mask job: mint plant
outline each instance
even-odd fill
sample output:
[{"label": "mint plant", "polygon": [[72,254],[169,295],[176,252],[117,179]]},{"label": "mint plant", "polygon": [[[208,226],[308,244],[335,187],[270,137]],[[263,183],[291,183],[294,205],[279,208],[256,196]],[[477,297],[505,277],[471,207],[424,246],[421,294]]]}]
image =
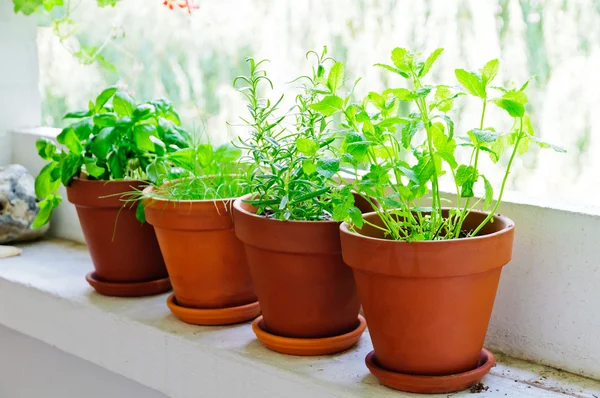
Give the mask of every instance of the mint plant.
[{"label": "mint plant", "polygon": [[[257,207],[257,213],[280,220],[304,220],[311,221],[341,219],[351,214],[359,218],[361,213],[353,205],[353,200],[349,187],[342,189],[334,179],[340,172],[340,160],[333,145],[338,134],[329,128],[333,114],[340,110],[349,100],[351,93],[345,96],[341,94],[344,78],[344,65],[327,56],[327,48],[321,54],[311,51],[306,56],[317,59],[310,75],[302,76],[294,81],[302,83],[301,93],[296,96],[294,105],[290,111],[282,116],[275,116],[284,96],[273,102],[260,96],[262,86],[274,88],[262,66],[266,61],[257,62],[249,57],[250,75],[236,78],[233,85],[244,83],[238,90],[247,98],[251,119],[241,119],[251,128],[249,139],[240,139],[238,145],[248,153],[242,160],[251,164],[251,170],[246,184],[253,197],[247,202]],[[334,212],[335,206],[347,209],[342,216]]]},{"label": "mint plant", "polygon": [[[389,88],[380,93],[370,92],[361,104],[349,104],[342,109],[343,120],[339,129],[345,137],[341,156],[356,178],[349,186],[370,202],[383,223],[383,227],[371,224],[382,231],[390,239],[406,241],[441,240],[476,236],[493,217],[502,199],[513,162],[517,154],[523,154],[534,144],[561,152],[565,150],[547,143],[535,136],[526,107],[528,100],[525,91],[527,82],[516,90],[491,85],[499,70],[499,60],[491,60],[476,72],[457,69],[455,73],[460,88],[448,85],[432,85],[425,82],[426,76],[444,49],[439,48],[423,60],[419,54],[403,48],[395,48],[391,55],[392,64],[375,64],[407,80],[407,88]],[[461,136],[456,136],[451,112],[457,99],[464,96],[472,97],[481,104],[480,123]],[[494,197],[494,186],[479,170],[483,155],[488,155],[495,164],[506,154],[510,154],[498,196]],[[485,124],[486,110],[490,104],[500,107],[515,121],[510,132],[500,132]],[[446,176],[451,177],[457,198],[457,206],[445,210],[439,181]],[[480,204],[490,213],[474,230],[463,231],[463,223],[470,212]],[[481,199],[474,199],[475,184],[481,184],[485,194]],[[406,115],[398,114],[401,101],[410,104],[410,112]],[[466,151],[466,162],[459,163],[458,150]],[[346,218],[354,227],[361,228],[363,221]],[[358,167],[366,166],[369,171],[362,176]],[[421,206],[426,199],[429,205]]]},{"label": "mint plant", "polygon": [[61,196],[56,193],[61,183],[67,187],[73,178],[83,175],[88,179],[97,180],[145,180],[157,184],[170,171],[166,159],[167,155],[180,149],[189,147],[190,135],[179,127],[180,123],[179,116],[168,101],[160,99],[138,104],[126,93],[112,86],[104,90],[94,101],[90,101],[87,109],[66,114],[64,118],[78,120],[61,131],[57,137],[58,147],[50,139],[42,138],[36,142],[39,157],[50,162],[41,171],[35,181],[35,192],[40,201],[39,205],[40,209],[33,223],[33,228],[38,228],[47,223],[53,209],[61,203]]}]

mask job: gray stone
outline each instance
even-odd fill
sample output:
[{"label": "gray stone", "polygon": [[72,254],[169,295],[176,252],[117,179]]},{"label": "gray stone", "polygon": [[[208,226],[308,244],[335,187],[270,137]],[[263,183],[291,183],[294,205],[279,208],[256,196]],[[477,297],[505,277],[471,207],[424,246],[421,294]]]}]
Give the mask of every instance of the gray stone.
[{"label": "gray stone", "polygon": [[41,236],[48,230],[48,225],[36,230],[31,229],[31,225],[38,211],[37,199],[35,193],[33,176],[29,173],[25,167],[16,164],[3,167],[0,167],[0,243],[4,243],[16,241],[32,240]]}]

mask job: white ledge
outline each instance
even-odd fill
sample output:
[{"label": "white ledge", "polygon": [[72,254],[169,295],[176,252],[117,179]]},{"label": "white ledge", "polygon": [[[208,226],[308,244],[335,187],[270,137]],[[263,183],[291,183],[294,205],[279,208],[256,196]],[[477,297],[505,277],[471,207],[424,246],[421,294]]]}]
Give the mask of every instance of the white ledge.
[{"label": "white ledge", "polygon": [[[381,385],[368,371],[364,364],[364,357],[372,348],[368,333],[364,334],[355,348],[335,356],[306,358],[281,355],[268,350],[256,340],[249,324],[226,327],[201,327],[184,324],[171,315],[165,303],[166,295],[136,299],[109,298],[97,294],[85,283],[84,276],[93,267],[85,246],[60,239],[22,245],[24,252],[21,256],[0,261],[0,324],[42,341],[172,397],[284,397],[288,398],[353,397],[384,397],[417,396],[393,391]],[[600,382],[545,367],[498,355],[498,364],[482,382],[490,388],[478,396],[539,397],[557,397],[567,395],[590,398],[600,397]],[[472,396],[468,391],[451,396]]]}]

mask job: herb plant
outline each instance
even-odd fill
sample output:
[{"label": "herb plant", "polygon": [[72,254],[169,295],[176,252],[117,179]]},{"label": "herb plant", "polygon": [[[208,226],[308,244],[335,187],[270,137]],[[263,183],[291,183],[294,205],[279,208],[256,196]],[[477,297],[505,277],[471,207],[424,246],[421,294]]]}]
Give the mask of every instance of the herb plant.
[{"label": "herb plant", "polygon": [[241,150],[228,143],[215,148],[209,143],[203,143],[165,155],[165,162],[170,163],[171,167],[169,175],[163,180],[163,184],[155,188],[153,196],[158,198],[172,200],[205,200],[235,198],[247,193],[245,184],[247,169],[246,165],[238,162],[241,156]]},{"label": "herb plant", "polygon": [[168,101],[160,99],[138,104],[126,93],[113,87],[104,90],[94,101],[90,101],[88,109],[66,114],[64,118],[78,120],[62,130],[57,137],[58,147],[49,139],[41,138],[36,143],[38,155],[49,162],[41,171],[35,181],[35,189],[37,197],[42,200],[39,204],[40,209],[33,224],[34,229],[47,223],[53,209],[59,205],[61,200],[60,195],[56,193],[61,183],[66,186],[76,177],[82,174],[93,180],[145,180],[157,184],[169,172],[168,165],[165,159],[168,154],[187,147],[191,137],[180,126],[179,116]]},{"label": "herb plant", "polygon": [[[258,62],[249,57],[250,75],[236,78],[233,85],[243,83],[239,90],[247,98],[250,120],[242,119],[251,129],[249,139],[240,139],[239,145],[248,154],[242,159],[252,165],[247,183],[249,192],[253,193],[252,199],[247,202],[257,207],[257,213],[280,220],[305,220],[310,221],[342,219],[349,214],[359,218],[361,213],[353,205],[353,199],[349,188],[341,188],[333,178],[340,173],[340,160],[333,145],[338,134],[329,128],[334,113],[341,109],[349,100],[351,93],[345,96],[341,95],[344,78],[344,65],[328,57],[326,47],[321,54],[311,51],[306,56],[317,59],[310,75],[302,76],[294,81],[302,83],[301,92],[295,98],[295,104],[290,111],[282,116],[275,116],[284,96],[273,102],[260,96],[261,86],[274,87],[262,67],[266,60]],[[342,216],[333,213],[335,206],[348,208]]]},{"label": "herb plant", "polygon": [[[403,78],[408,82],[407,88],[389,88],[380,93],[370,92],[361,104],[348,104],[342,111],[343,119],[340,129],[346,136],[346,145],[342,147],[342,159],[351,165],[356,179],[349,186],[372,204],[384,226],[371,225],[382,230],[389,239],[408,241],[441,240],[476,236],[493,217],[501,201],[516,154],[522,155],[534,144],[561,152],[565,151],[543,141],[535,136],[526,107],[528,101],[525,91],[528,81],[516,90],[491,85],[499,70],[499,60],[491,60],[476,72],[458,69],[454,72],[460,87],[427,84],[424,79],[444,49],[437,49],[424,60],[418,54],[403,48],[395,48],[391,54],[392,65],[380,64],[375,65]],[[481,115],[479,124],[460,136],[456,136],[451,112],[457,99],[466,95],[481,103]],[[492,184],[479,170],[483,155],[488,155],[493,163],[498,163],[505,153],[509,154],[502,183],[494,205],[494,190]],[[485,124],[486,111],[489,105],[499,106],[515,121],[510,132],[500,132]],[[440,185],[441,179],[446,176],[451,177],[457,198],[457,205],[445,211]],[[490,213],[474,230],[463,231],[463,223],[473,209],[480,204]],[[481,199],[474,199],[474,186],[481,184],[485,193]],[[411,111],[406,115],[399,115],[399,103],[408,103]],[[349,219],[357,229],[362,227],[363,220]],[[465,162],[461,164],[458,149],[466,152]],[[359,171],[359,166],[365,166],[369,171],[362,176]],[[380,204],[375,207],[373,199]],[[423,200],[430,204],[422,206]]]}]

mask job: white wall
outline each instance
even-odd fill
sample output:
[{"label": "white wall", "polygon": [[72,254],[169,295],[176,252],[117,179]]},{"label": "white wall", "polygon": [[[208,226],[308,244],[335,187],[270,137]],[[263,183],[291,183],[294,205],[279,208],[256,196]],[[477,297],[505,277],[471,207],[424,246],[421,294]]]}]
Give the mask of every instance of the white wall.
[{"label": "white wall", "polygon": [[10,163],[10,130],[18,128],[35,127],[41,125],[41,103],[38,85],[38,65],[36,41],[36,34],[37,30],[36,19],[32,17],[28,18],[21,15],[15,15],[13,11],[13,2],[9,0],[0,0],[0,166]]},{"label": "white wall", "polygon": [[39,341],[0,325],[0,398],[154,398],[165,398],[165,395],[126,378]]}]

